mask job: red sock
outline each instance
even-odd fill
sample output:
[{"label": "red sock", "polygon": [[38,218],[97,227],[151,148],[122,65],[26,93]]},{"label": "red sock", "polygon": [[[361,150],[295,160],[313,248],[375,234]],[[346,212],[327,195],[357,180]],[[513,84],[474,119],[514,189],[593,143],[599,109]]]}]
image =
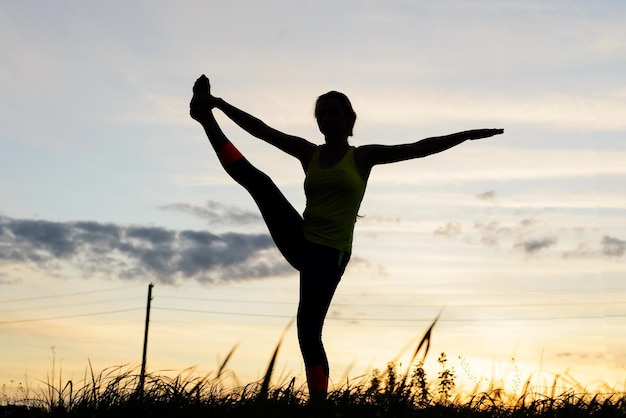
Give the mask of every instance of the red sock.
[{"label": "red sock", "polygon": [[327,391],[329,377],[324,370],[323,365],[317,365],[306,369],[306,373],[309,392]]},{"label": "red sock", "polygon": [[231,142],[229,142],[221,148],[217,153],[218,158],[221,163],[224,167],[235,162],[244,157]]}]

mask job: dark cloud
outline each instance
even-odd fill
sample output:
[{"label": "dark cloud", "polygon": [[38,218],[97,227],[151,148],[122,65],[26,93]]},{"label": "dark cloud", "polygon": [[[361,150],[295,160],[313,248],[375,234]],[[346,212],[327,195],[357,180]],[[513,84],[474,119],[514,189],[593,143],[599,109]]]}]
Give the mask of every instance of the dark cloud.
[{"label": "dark cloud", "polygon": [[602,239],[601,244],[601,249],[602,253],[606,256],[613,257],[622,257],[626,250],[626,241],[605,235]]},{"label": "dark cloud", "polygon": [[169,245],[176,239],[176,232],[156,227],[130,227],[125,230],[125,237],[132,239],[137,239],[139,242],[144,241],[152,244],[153,245]]},{"label": "dark cloud", "polygon": [[262,221],[261,216],[256,212],[249,211],[233,206],[226,205],[208,200],[205,206],[195,206],[183,203],[177,203],[160,206],[160,209],[185,213],[214,224],[241,225],[246,225],[258,223]]},{"label": "dark cloud", "polygon": [[551,237],[545,237],[547,238],[535,239],[530,239],[523,241],[514,244],[514,249],[521,250],[527,254],[535,254],[541,250],[546,249],[556,244],[557,240]]},{"label": "dark cloud", "polygon": [[[14,220],[11,222],[3,225],[3,231],[2,238],[6,237],[13,238],[13,251],[9,251],[13,259],[22,259],[37,260],[40,253],[47,253],[57,258],[65,259],[76,253],[78,244],[72,237],[72,231],[67,228],[64,224],[60,223],[35,220]],[[27,251],[15,251],[19,248],[23,248]]]},{"label": "dark cloud", "polygon": [[54,222],[38,220],[21,220],[2,217],[0,221],[0,263],[24,263],[39,269],[49,271],[58,270],[63,264],[80,269],[86,276],[99,274],[130,279],[146,279],[169,283],[186,279],[204,282],[267,277],[287,273],[293,271],[277,252],[270,236],[266,234],[245,234],[229,233],[217,235],[206,231],[175,231],[159,227],[125,226],[92,222]]},{"label": "dark cloud", "polygon": [[487,191],[483,193],[476,195],[476,199],[477,198],[481,200],[491,200],[495,199],[496,195],[497,195],[495,191],[491,190],[492,191]]}]

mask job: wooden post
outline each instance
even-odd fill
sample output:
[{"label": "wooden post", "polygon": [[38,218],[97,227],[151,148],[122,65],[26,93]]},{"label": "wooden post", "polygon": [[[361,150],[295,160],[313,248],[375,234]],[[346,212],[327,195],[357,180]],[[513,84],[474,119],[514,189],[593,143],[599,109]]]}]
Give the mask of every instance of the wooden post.
[{"label": "wooden post", "polygon": [[142,363],[141,368],[139,385],[138,389],[139,393],[143,393],[145,379],[145,375],[147,356],[148,330],[149,328],[150,312],[152,296],[152,289],[154,285],[150,282],[148,289],[147,305],[146,314],[145,327],[143,347]]}]

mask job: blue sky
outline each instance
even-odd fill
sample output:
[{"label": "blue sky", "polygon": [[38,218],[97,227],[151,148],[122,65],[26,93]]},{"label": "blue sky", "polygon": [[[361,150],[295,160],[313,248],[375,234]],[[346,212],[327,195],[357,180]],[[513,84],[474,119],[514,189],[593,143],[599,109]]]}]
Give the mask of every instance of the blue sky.
[{"label": "blue sky", "polygon": [[[0,382],[45,380],[53,352],[68,376],[82,376],[89,358],[97,369],[140,362],[147,284],[155,283],[148,369],[178,371],[192,365],[207,373],[237,344],[230,368],[244,382],[260,376],[283,329],[296,312],[297,276],[277,254],[250,198],[224,174],[200,129],[187,115],[192,82],[203,72],[210,76],[215,94],[256,115],[275,128],[322,143],[312,116],[316,96],[334,88],[350,96],[358,116],[353,145],[402,143],[471,128],[504,127],[504,136],[465,144],[437,156],[374,168],[356,229],[353,259],[338,290],[324,333],[334,381],[340,382],[343,374],[357,376],[411,351],[402,348],[415,342],[443,307],[434,335],[433,352],[445,351],[460,375],[471,386],[496,370],[504,382],[516,374],[551,383],[550,373],[568,374],[581,383],[622,385],[626,356],[624,349],[626,214],[626,81],[626,4],[620,1],[414,1],[273,1],[92,3],[11,1],[0,4],[0,43],[4,56],[0,72],[0,304]],[[299,211],[303,209],[302,174],[298,162],[246,134],[218,114],[227,135],[258,166],[274,179]],[[294,328],[288,331],[279,360],[281,371],[303,376]]]}]

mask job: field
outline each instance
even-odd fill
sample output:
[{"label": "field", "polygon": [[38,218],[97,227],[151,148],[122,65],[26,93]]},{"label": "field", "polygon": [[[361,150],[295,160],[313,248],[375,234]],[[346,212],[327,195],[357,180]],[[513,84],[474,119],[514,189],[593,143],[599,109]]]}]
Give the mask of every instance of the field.
[{"label": "field", "polygon": [[43,392],[22,398],[15,396],[4,399],[0,411],[0,417],[140,417],[144,416],[177,417],[458,417],[626,417],[626,396],[622,393],[590,394],[572,389],[563,393],[536,393],[528,385],[521,396],[511,396],[496,388],[480,393],[462,394],[454,392],[454,373],[445,367],[445,355],[441,355],[440,361],[442,368],[432,385],[427,381],[424,370],[417,364],[408,376],[400,372],[390,363],[385,371],[375,371],[362,382],[351,382],[330,392],[326,403],[319,405],[308,405],[305,388],[294,386],[294,379],[272,386],[265,380],[234,388],[228,388],[222,380],[226,370],[218,370],[213,377],[193,377],[191,369],[174,378],[147,375],[141,391],[141,377],[136,371],[117,367],[93,375],[78,387],[72,381],[52,383]]},{"label": "field", "polygon": [[[390,363],[382,370],[377,370],[332,389],[326,402],[313,405],[309,403],[306,388],[295,384],[296,378],[287,378],[280,382],[271,383],[274,367],[282,340],[278,342],[262,380],[245,385],[232,385],[227,364],[235,349],[226,356],[222,364],[208,376],[195,376],[193,367],[174,377],[140,373],[136,367],[114,367],[95,374],[90,366],[82,382],[64,381],[60,372],[56,375],[54,363],[47,383],[42,391],[34,392],[28,388],[18,388],[17,393],[7,394],[4,387],[0,396],[0,418],[25,417],[176,417],[355,417],[363,418],[386,417],[509,417],[513,418],[550,417],[626,417],[626,393],[608,389],[598,393],[590,393],[583,387],[557,375],[547,390],[539,391],[532,387],[530,377],[526,380],[518,394],[507,393],[494,381],[487,390],[475,389],[468,394],[456,389],[454,369],[448,367],[446,353],[439,353],[436,378],[430,378],[423,365],[428,352],[433,323],[419,343],[408,368],[400,371],[398,365]],[[571,387],[565,388],[564,383],[569,383]]]}]

